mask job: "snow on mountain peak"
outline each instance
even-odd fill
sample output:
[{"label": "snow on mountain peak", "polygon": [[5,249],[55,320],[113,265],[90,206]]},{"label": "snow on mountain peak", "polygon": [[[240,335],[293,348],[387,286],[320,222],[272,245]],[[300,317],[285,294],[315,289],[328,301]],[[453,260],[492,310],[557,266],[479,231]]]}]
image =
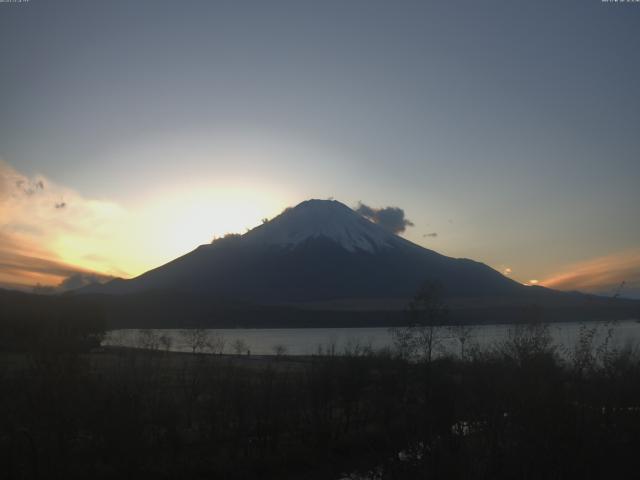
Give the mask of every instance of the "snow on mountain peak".
[{"label": "snow on mountain peak", "polygon": [[319,200],[311,199],[303,202],[292,208],[287,209],[280,215],[243,235],[243,240],[268,245],[274,245],[292,248],[311,239],[326,238],[337,243],[347,250],[353,252],[360,250],[371,252],[387,247],[393,246],[397,237],[363,217],[345,205],[335,200]]}]

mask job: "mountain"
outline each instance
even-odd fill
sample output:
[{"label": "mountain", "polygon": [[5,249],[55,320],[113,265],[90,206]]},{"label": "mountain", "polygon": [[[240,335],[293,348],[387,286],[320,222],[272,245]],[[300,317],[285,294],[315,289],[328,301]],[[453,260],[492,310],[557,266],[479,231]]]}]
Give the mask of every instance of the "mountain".
[{"label": "mountain", "polygon": [[202,246],[179,258],[130,280],[118,279],[100,287],[94,287],[84,292],[119,294],[164,290],[206,294],[214,298],[252,302],[262,304],[279,304],[297,302],[313,302],[340,299],[410,298],[421,284],[427,281],[439,281],[447,296],[501,296],[519,293],[526,288],[481,263],[466,259],[453,259],[416,245],[373,223],[338,201],[328,200],[308,200],[242,235],[231,235]]}]

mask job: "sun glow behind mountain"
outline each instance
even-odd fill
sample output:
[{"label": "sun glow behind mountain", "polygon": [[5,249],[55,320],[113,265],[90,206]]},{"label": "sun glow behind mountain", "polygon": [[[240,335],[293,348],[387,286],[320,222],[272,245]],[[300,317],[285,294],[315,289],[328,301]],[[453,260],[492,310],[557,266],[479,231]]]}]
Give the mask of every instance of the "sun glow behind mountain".
[{"label": "sun glow behind mountain", "polygon": [[71,189],[59,185],[43,176],[26,176],[5,163],[0,163],[0,214],[0,284],[12,287],[29,288],[37,284],[52,286],[59,284],[72,275],[78,274],[100,278],[111,276],[129,277],[138,275],[227,233],[244,231],[259,224],[262,218],[275,216],[289,200],[283,194],[273,191],[264,185],[240,185],[236,187],[217,186],[213,181],[211,187],[177,188],[153,192],[140,201],[125,205],[105,200],[88,198]]},{"label": "sun glow behind mountain", "polygon": [[192,250],[195,246],[208,243],[215,237],[219,237],[229,233],[243,232],[260,224],[262,219],[280,213],[282,203],[274,195],[267,195],[255,188],[218,188],[176,193],[148,204],[143,211],[148,228],[157,235],[152,247],[158,256],[168,256],[168,260],[182,253]]},{"label": "sun glow behind mountain", "polygon": [[[140,197],[130,201],[117,201],[101,198],[92,198],[40,175],[27,175],[0,161],[0,287],[29,289],[36,285],[56,286],[74,277],[73,285],[114,276],[130,278],[170,261],[217,237],[230,233],[242,233],[261,224],[263,218],[273,218],[286,207],[298,203],[301,193],[291,187],[291,191],[274,182],[206,176],[188,181],[178,179],[141,191]],[[531,278],[541,278],[539,284],[553,288],[608,294],[625,281],[622,294],[637,297],[640,293],[640,260],[635,249],[614,253],[606,257],[595,259],[586,258],[582,263],[551,265],[537,272],[503,266],[494,258],[486,258],[486,252],[497,246],[486,244],[479,258],[519,282],[532,284]],[[431,229],[430,225],[416,222],[407,233],[408,239],[451,256],[471,256],[460,245],[452,247],[451,236],[434,247],[432,237],[425,240],[420,229]],[[411,210],[410,218],[415,221],[418,210]],[[471,247],[470,238],[465,236],[464,243]]]}]

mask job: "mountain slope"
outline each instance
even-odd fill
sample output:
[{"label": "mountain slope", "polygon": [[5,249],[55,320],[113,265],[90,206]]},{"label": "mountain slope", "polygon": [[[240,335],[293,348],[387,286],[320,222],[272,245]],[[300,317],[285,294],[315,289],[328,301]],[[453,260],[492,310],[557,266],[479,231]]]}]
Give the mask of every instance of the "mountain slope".
[{"label": "mountain slope", "polygon": [[173,261],[130,280],[117,280],[100,287],[95,287],[85,292],[120,294],[165,290],[207,294],[214,298],[238,300],[260,303],[281,303],[315,301],[344,298],[410,298],[423,281],[436,281],[442,283],[446,296],[503,296],[521,293],[525,288],[485,265],[471,260],[450,258],[416,245],[385,230],[337,201],[309,200],[287,210],[277,217],[245,234],[228,237],[203,246]]}]

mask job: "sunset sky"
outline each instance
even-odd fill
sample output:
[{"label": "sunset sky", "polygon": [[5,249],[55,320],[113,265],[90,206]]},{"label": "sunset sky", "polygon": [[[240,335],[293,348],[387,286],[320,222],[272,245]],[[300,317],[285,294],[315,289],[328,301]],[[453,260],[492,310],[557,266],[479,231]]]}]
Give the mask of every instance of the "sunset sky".
[{"label": "sunset sky", "polygon": [[242,232],[304,199],[333,197],[350,206],[399,207],[414,225],[403,234],[407,239],[443,254],[480,260],[521,282],[610,294],[624,280],[623,295],[640,296],[640,4],[579,1],[290,1],[34,1],[0,4],[0,286],[26,289],[38,284],[73,288],[82,276],[135,276],[228,232]]}]

